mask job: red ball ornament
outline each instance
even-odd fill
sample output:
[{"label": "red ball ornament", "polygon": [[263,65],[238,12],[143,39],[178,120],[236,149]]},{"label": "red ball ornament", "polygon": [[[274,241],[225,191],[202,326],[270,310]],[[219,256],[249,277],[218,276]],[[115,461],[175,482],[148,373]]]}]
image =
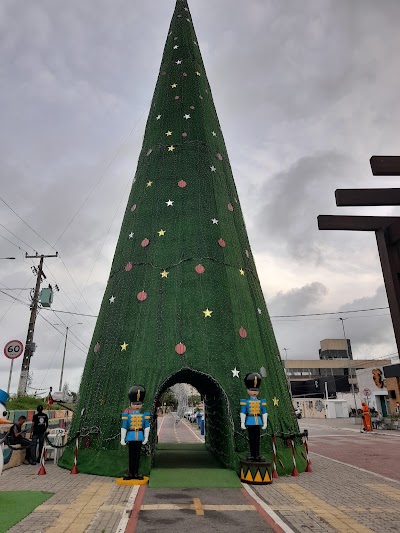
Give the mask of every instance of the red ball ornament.
[{"label": "red ball ornament", "polygon": [[226,242],[222,239],[221,238],[218,242],[219,246],[223,248],[227,247],[226,246]]},{"label": "red ball ornament", "polygon": [[217,157],[221,162],[223,159],[223,158],[221,154],[219,153],[217,153]]},{"label": "red ball ornament", "polygon": [[128,262],[125,266],[125,270],[126,272],[130,272],[132,270],[133,266],[131,262]]},{"label": "red ball ornament", "polygon": [[228,208],[232,213],[234,210],[234,208],[232,204],[230,203],[228,203]]},{"label": "red ball ornament", "polygon": [[146,238],[141,242],[141,246],[145,248],[146,247],[148,246],[150,241]]},{"label": "red ball ornament", "polygon": [[185,188],[187,185],[186,181],[182,180],[181,179],[178,183],[178,186],[181,188]]},{"label": "red ball ornament", "polygon": [[133,204],[131,208],[131,212],[134,212],[136,209],[137,205],[135,204]]},{"label": "red ball ornament", "polygon": [[247,336],[247,332],[242,326],[239,330],[239,334],[241,338],[246,338]]},{"label": "red ball ornament", "polygon": [[199,274],[201,274],[205,272],[205,269],[203,265],[200,264],[195,267],[195,271]]},{"label": "red ball ornament", "polygon": [[100,348],[100,343],[99,345],[98,341],[94,347],[94,352],[97,353],[99,352]]},{"label": "red ball ornament", "polygon": [[145,301],[147,298],[147,293],[144,291],[142,291],[137,294],[137,299],[140,301]]},{"label": "red ball ornament", "polygon": [[186,352],[186,346],[182,343],[181,342],[175,346],[175,350],[177,354],[182,355]]}]

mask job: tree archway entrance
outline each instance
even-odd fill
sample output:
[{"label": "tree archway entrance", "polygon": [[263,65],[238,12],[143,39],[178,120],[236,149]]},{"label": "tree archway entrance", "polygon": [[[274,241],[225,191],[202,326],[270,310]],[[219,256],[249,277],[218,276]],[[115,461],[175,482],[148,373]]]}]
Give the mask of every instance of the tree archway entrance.
[{"label": "tree archway entrance", "polygon": [[[161,395],[169,388],[178,383],[186,383],[196,388],[200,394],[204,401],[204,411],[206,424],[205,445],[208,451],[210,451],[221,464],[227,468],[236,469],[233,437],[234,429],[234,422],[227,395],[222,387],[217,380],[208,374],[189,368],[183,368],[170,376],[161,384],[157,390],[154,400],[152,409],[153,419],[156,418],[157,407]],[[153,442],[157,440],[154,437]]]}]

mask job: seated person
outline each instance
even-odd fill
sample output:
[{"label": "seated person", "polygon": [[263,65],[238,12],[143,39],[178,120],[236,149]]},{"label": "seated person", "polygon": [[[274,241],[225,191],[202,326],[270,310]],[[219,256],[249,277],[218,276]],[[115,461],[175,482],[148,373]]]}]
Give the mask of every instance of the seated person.
[{"label": "seated person", "polygon": [[23,464],[36,464],[31,459],[31,451],[30,453],[31,442],[29,439],[25,438],[26,430],[22,430],[22,426],[26,423],[26,416],[20,416],[16,424],[11,427],[7,443],[11,445],[15,445],[19,444],[24,448],[26,448],[25,457]]},{"label": "seated person", "polygon": [[376,429],[380,426],[382,426],[383,421],[383,417],[381,413],[378,412],[378,413],[375,419],[372,423],[373,427]]}]

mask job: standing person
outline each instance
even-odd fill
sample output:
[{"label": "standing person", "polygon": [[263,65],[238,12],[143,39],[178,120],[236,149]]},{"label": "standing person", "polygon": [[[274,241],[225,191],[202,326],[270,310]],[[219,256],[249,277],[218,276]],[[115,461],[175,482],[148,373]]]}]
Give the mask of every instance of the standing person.
[{"label": "standing person", "polygon": [[11,427],[9,436],[8,437],[8,444],[13,445],[19,444],[23,447],[26,448],[25,459],[22,464],[36,464],[31,458],[31,454],[30,449],[31,445],[31,441],[25,437],[26,433],[26,430],[23,430],[22,427],[26,421],[26,416],[20,416],[16,424]]},{"label": "standing person", "polygon": [[366,431],[368,432],[372,431],[371,419],[370,412],[368,405],[364,402],[362,402],[362,408],[363,412],[362,416],[363,422],[363,430],[361,431]]},{"label": "standing person", "polygon": [[52,387],[50,387],[49,393],[47,399],[47,409],[51,409],[52,404],[53,406],[54,400],[52,396]]},{"label": "standing person", "polygon": [[[32,442],[31,451],[31,458],[32,462],[40,462],[41,457],[44,444],[45,435],[47,431],[48,427],[48,418],[47,414],[43,413],[43,406],[40,404],[37,408],[37,413],[33,417],[31,429]],[[39,452],[37,449],[39,443]]]}]

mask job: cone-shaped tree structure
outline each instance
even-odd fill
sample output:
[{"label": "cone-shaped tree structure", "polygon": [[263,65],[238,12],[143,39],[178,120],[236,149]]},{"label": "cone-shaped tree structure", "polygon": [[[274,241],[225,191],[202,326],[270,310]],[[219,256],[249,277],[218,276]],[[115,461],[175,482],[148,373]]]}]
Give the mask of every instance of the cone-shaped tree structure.
[{"label": "cone-shaped tree structure", "polygon": [[[266,397],[269,415],[268,431],[261,439],[262,450],[268,454],[272,449],[271,433],[278,435],[278,452],[287,471],[293,470],[290,451],[281,435],[298,435],[298,425],[293,410],[284,371],[253,259],[226,149],[189,10],[186,0],[178,0],[170,27],[136,172],[113,262],[82,379],[79,403],[71,430],[89,434],[89,447],[80,451],[80,471],[118,475],[127,468],[126,451],[119,444],[120,414],[127,405],[127,392],[132,384],[143,384],[147,390],[145,408],[155,413],[156,401],[166,388],[178,382],[192,383],[205,397],[207,434],[205,443],[227,467],[237,468],[239,457],[247,452],[247,436],[239,424],[239,400],[247,395],[243,381],[245,373],[267,369],[259,397]],[[301,442],[297,436],[298,467],[302,470]],[[153,441],[148,454],[154,450],[155,433],[153,424]]]}]

